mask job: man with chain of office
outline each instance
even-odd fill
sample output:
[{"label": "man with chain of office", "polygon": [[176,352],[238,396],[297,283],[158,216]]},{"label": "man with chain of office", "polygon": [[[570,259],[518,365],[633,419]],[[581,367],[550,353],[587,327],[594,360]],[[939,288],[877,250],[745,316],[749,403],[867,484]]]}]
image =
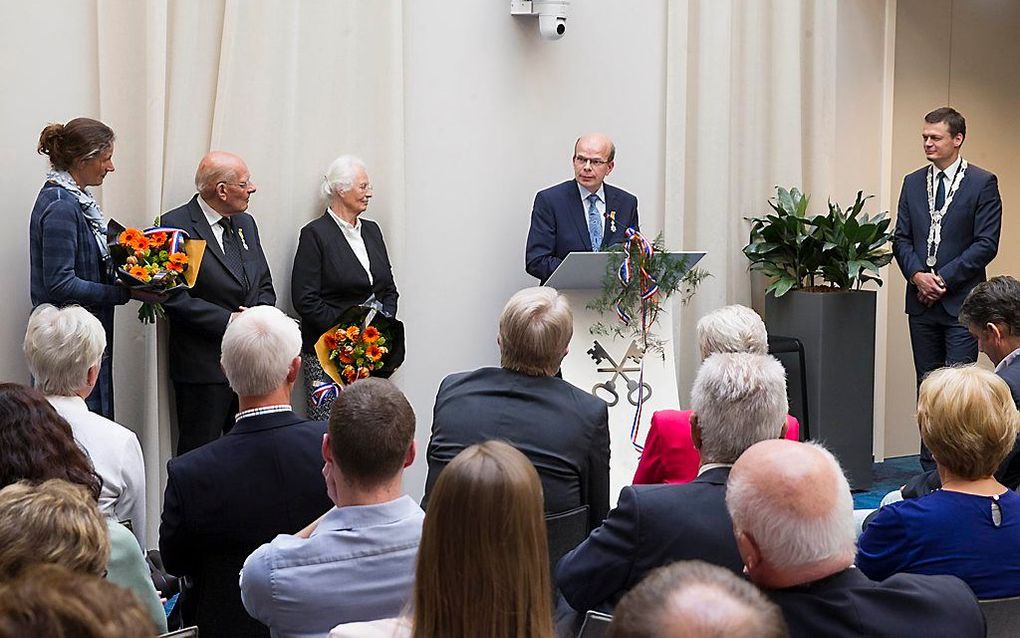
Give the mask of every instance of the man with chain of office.
[{"label": "man with chain of office", "polygon": [[[997,254],[1001,226],[1002,204],[995,175],[967,161],[959,152],[967,134],[965,118],[953,108],[943,107],[926,114],[921,132],[925,155],[930,164],[907,175],[904,179],[899,201],[894,244],[895,258],[907,281],[906,302],[911,343],[918,385],[928,372],[947,365],[977,361],[977,341],[958,320],[960,306],[971,289],[986,278],[986,267]],[[935,468],[930,453],[922,442],[921,463],[925,470]]]}]

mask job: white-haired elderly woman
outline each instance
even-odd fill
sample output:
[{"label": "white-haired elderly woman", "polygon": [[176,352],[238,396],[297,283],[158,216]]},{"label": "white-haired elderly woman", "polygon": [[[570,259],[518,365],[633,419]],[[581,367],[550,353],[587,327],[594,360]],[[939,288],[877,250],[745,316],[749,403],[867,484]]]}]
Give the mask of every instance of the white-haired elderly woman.
[{"label": "white-haired elderly woman", "polygon": [[98,506],[106,517],[129,527],[144,549],[145,545],[145,477],[142,453],[138,439],[134,432],[100,415],[89,411],[85,401],[98,381],[107,335],[100,320],[80,306],[56,307],[47,303],[37,307],[30,316],[23,346],[27,362],[37,386],[60,415],[70,424],[75,440],[90,458],[102,482]]},{"label": "white-haired elderly woman", "polygon": [[[701,462],[700,455],[691,438],[690,410],[661,410],[654,413],[639,464],[633,480],[633,484],[688,483],[697,477]],[[718,309],[702,317],[697,324],[697,337],[702,361],[714,353],[738,353],[767,354],[768,350],[766,328],[759,315],[751,309],[741,305],[730,305]],[[785,438],[799,441],[799,423],[794,417],[787,415]]]},{"label": "white-haired elderly woman", "polygon": [[369,300],[378,301],[387,315],[396,316],[398,295],[382,233],[377,223],[360,217],[368,207],[373,191],[364,163],[356,157],[345,155],[336,159],[329,167],[323,179],[322,194],[327,204],[326,213],[302,228],[292,273],[292,302],[301,319],[302,345],[304,376],[309,395],[309,418],[328,419],[329,401],[317,406],[310,399],[311,392],[319,383],[330,382],[323,372],[314,353],[314,346],[322,334],[335,325],[346,311]]}]

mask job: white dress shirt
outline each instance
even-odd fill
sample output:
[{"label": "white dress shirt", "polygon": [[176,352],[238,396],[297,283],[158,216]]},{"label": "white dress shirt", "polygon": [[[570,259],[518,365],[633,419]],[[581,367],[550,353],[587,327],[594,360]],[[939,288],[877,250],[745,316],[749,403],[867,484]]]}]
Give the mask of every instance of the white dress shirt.
[{"label": "white dress shirt", "polygon": [[367,274],[370,284],[374,283],[370,267],[370,262],[368,252],[362,236],[362,229],[363,225],[359,217],[355,219],[355,224],[350,224],[344,220],[329,208],[326,209],[330,215],[338,225],[348,242],[355,255]]},{"label": "white dress shirt", "polygon": [[[602,229],[602,235],[605,239],[605,222],[606,206],[604,190],[604,185],[600,185],[599,189],[595,193],[598,198],[595,205],[599,213],[599,218]],[[586,228],[589,228],[588,221],[588,217],[589,205],[588,198],[592,193],[578,183],[578,187],[583,206],[584,214],[584,223]],[[600,247],[593,247],[596,252]]]},{"label": "white dress shirt", "polygon": [[47,400],[70,425],[75,439],[90,458],[97,474],[102,478],[102,487],[99,500],[99,508],[106,517],[120,523],[130,522],[131,529],[142,548],[146,548],[145,541],[146,518],[145,511],[145,477],[142,453],[138,439],[134,432],[102,416],[89,411],[84,400],[77,396],[47,396]]},{"label": "white dress shirt", "polygon": [[223,250],[223,239],[224,227],[218,222],[225,217],[213,209],[199,196],[197,199],[199,205],[212,229],[215,238],[221,250]]},{"label": "white dress shirt", "polygon": [[1020,355],[1020,347],[1007,355],[997,364],[995,368],[995,372],[998,373],[1004,369],[1012,364]]}]

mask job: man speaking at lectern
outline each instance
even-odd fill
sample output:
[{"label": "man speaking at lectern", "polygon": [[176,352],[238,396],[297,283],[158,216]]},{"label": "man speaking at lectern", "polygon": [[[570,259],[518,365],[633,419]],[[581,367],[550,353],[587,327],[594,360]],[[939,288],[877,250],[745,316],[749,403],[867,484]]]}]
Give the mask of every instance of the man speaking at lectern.
[{"label": "man speaking at lectern", "polygon": [[[927,373],[944,366],[977,361],[978,342],[957,319],[963,301],[974,286],[986,279],[985,268],[997,253],[1001,225],[1002,205],[995,175],[968,162],[959,154],[966,135],[966,121],[960,113],[948,106],[926,114],[922,130],[923,146],[926,158],[931,164],[906,175],[899,199],[894,242],[895,258],[906,279],[906,309],[918,387]],[[931,454],[922,441],[920,460],[925,471],[936,468]]]},{"label": "man speaking at lectern", "polygon": [[526,250],[526,271],[544,283],[569,253],[599,251],[613,244],[624,242],[627,227],[638,229],[637,197],[627,192],[604,183],[605,178],[614,169],[615,147],[609,138],[601,134],[587,134],[576,140],[572,159],[575,178],[540,191],[535,198]]}]

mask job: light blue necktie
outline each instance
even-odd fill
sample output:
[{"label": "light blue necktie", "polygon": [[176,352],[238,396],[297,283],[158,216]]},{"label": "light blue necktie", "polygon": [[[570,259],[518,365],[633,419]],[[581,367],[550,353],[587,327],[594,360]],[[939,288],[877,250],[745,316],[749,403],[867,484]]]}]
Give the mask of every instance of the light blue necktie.
[{"label": "light blue necktie", "polygon": [[603,232],[600,214],[596,205],[599,199],[597,194],[593,193],[586,198],[589,204],[588,213],[588,223],[591,242],[593,251],[599,251],[602,244]]}]

